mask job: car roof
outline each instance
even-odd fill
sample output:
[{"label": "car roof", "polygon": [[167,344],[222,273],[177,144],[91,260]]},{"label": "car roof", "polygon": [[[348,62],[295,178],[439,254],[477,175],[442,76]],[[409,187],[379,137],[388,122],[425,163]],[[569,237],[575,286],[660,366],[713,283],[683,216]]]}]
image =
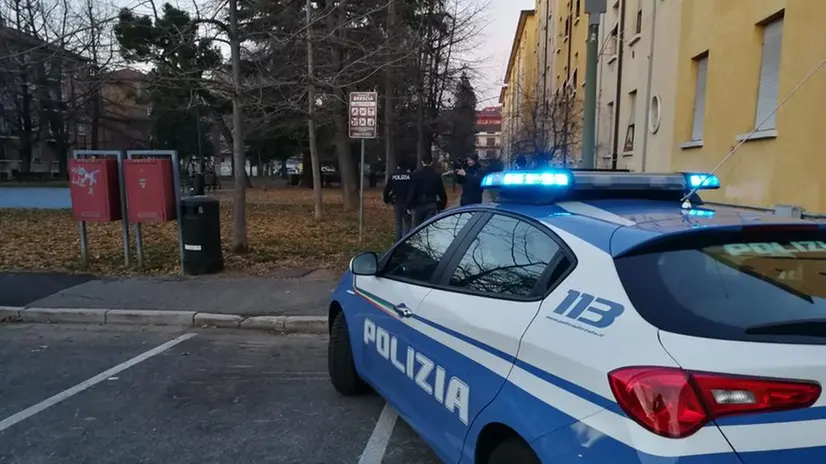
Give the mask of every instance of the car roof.
[{"label": "car roof", "polygon": [[691,233],[699,229],[737,227],[745,225],[810,224],[816,223],[809,220],[777,216],[769,212],[763,212],[741,207],[704,204],[685,211],[679,203],[671,201],[632,199],[601,199],[586,201],[568,201],[545,205],[536,205],[516,203],[485,203],[481,207],[527,216],[553,228],[558,228],[612,255],[617,256],[648,241],[665,236]]}]

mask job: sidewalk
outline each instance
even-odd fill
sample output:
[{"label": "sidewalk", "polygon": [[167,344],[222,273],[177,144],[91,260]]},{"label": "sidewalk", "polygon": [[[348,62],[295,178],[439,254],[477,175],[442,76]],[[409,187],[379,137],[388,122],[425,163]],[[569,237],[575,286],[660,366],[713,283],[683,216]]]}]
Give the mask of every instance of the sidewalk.
[{"label": "sidewalk", "polygon": [[0,274],[0,317],[31,322],[79,322],[209,326],[243,327],[280,330],[285,328],[287,320],[317,327],[309,332],[321,332],[321,324],[326,329],[326,318],[329,301],[339,276],[326,270],[310,271],[297,270],[283,278],[230,277],[213,276],[203,277],[141,277],[101,278],[55,274]]}]

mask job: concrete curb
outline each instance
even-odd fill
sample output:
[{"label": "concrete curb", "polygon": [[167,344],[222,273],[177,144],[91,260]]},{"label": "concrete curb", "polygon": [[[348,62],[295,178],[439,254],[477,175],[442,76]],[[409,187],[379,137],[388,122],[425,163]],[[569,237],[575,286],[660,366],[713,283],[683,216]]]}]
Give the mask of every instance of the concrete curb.
[{"label": "concrete curb", "polygon": [[139,310],[113,309],[12,307],[0,306],[0,322],[59,323],[69,323],[111,325],[130,325],[204,328],[208,327],[259,330],[267,330],[290,334],[328,334],[328,318],[323,316],[245,316],[236,314],[208,313],[189,311]]}]

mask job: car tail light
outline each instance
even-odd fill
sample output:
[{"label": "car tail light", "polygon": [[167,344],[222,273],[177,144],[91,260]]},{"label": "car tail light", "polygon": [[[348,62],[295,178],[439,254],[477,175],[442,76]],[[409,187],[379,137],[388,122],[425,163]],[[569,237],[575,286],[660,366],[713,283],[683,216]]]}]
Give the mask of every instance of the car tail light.
[{"label": "car tail light", "polygon": [[820,385],[812,382],[779,380],[701,372],[695,372],[665,367],[627,367],[610,372],[608,376],[611,389],[619,405],[633,420],[652,432],[668,438],[684,438],[693,434],[709,422],[717,418],[728,415],[778,411],[810,407],[822,393]]}]

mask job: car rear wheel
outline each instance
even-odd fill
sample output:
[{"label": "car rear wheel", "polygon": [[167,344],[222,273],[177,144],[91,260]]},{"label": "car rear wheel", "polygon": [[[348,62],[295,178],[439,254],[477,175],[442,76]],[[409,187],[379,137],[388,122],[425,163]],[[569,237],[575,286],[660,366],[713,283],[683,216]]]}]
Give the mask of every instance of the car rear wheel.
[{"label": "car rear wheel", "polygon": [[331,381],[336,391],[345,396],[352,396],[362,394],[368,391],[368,386],[357,374],[353,358],[353,353],[346,321],[343,313],[339,313],[333,322],[328,345],[328,370]]},{"label": "car rear wheel", "polygon": [[495,448],[491,454],[487,464],[542,464],[530,447],[523,441],[519,439],[511,439],[501,443]]}]

